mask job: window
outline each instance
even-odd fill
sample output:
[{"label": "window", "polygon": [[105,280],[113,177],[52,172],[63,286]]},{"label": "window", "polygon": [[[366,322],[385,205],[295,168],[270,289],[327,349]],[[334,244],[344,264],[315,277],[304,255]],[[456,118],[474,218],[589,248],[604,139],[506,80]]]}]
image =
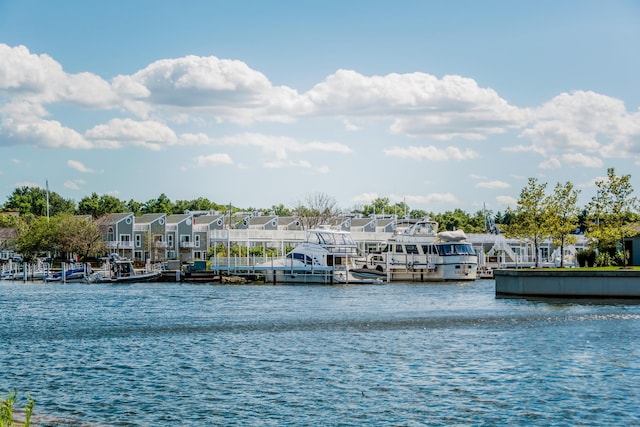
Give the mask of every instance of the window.
[{"label": "window", "polygon": [[170,248],[173,248],[174,244],[173,245],[174,237],[172,234],[168,234],[170,235],[167,235],[167,239],[168,245],[166,245]]},{"label": "window", "polygon": [[418,249],[416,245],[406,245],[405,249],[407,254],[417,254],[419,253]]},{"label": "window", "polygon": [[142,236],[140,234],[136,234],[135,237],[135,247],[140,249],[142,241]]},{"label": "window", "polygon": [[195,247],[198,248],[200,247],[200,235],[195,235],[194,238]]}]

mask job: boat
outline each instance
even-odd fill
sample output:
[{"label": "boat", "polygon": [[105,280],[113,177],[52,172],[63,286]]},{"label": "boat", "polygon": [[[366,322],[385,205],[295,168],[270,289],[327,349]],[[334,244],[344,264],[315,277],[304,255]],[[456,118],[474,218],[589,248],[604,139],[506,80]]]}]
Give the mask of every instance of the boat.
[{"label": "boat", "polygon": [[305,241],[297,245],[283,257],[259,264],[254,267],[254,271],[263,275],[266,282],[281,283],[304,283],[323,284],[356,283],[371,283],[370,278],[356,278],[349,272],[357,268],[356,261],[360,259],[364,263],[364,258],[359,253],[358,248],[349,231],[330,229],[326,227],[307,230]]},{"label": "boat", "polygon": [[87,275],[85,277],[86,282],[91,284],[102,283],[112,284],[127,283],[134,283],[155,281],[161,276],[162,271],[158,269],[154,270],[135,270],[132,260],[119,256],[118,254],[112,253],[106,258],[101,270]]},{"label": "boat", "polygon": [[60,270],[62,271],[51,272],[43,277],[41,278],[47,283],[51,282],[74,283],[85,283],[85,276],[92,273],[91,265],[87,264],[86,266],[82,264],[75,264],[71,268]]},{"label": "boat", "polygon": [[465,233],[461,230],[438,232],[438,223],[426,217],[417,221],[401,233],[392,236],[382,250],[368,253],[365,265],[350,272],[356,277],[378,277],[390,282],[396,281],[423,282],[446,281],[468,281],[477,280],[478,258],[471,243],[467,242]]}]

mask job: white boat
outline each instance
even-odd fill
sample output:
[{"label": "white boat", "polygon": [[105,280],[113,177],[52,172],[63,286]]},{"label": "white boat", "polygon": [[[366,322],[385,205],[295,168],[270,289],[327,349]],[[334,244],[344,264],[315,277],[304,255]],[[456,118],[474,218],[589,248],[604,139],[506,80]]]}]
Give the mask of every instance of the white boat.
[{"label": "white boat", "polygon": [[351,272],[357,277],[380,277],[387,281],[399,281],[420,282],[473,280],[477,279],[478,258],[471,244],[466,241],[466,236],[462,230],[438,232],[438,223],[427,218],[423,218],[408,228],[402,233],[392,236],[382,250],[368,254],[366,258],[366,263],[363,267]]},{"label": "white boat", "polygon": [[108,283],[112,284],[127,283],[133,283],[155,281],[159,278],[162,273],[161,270],[142,271],[134,269],[133,262],[116,254],[111,254],[105,261],[101,270],[85,276],[86,282],[91,284],[98,283]]},{"label": "white boat", "polygon": [[306,283],[323,284],[346,283],[362,283],[366,281],[361,278],[357,278],[351,275],[351,270],[356,269],[356,263],[357,259],[364,261],[349,231],[318,228],[307,231],[305,241],[297,246],[283,257],[256,265],[254,271],[263,275],[265,282],[280,283]]}]

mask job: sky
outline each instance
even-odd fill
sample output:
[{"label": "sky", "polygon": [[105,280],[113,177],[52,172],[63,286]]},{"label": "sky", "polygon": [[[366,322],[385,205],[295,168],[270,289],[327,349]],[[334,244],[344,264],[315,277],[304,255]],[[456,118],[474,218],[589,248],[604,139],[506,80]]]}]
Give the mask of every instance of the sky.
[{"label": "sky", "polygon": [[514,205],[530,177],[547,184],[549,193],[557,183],[572,182],[580,192],[580,204],[587,204],[595,194],[595,183],[614,167],[617,175],[629,174],[636,196],[640,190],[640,4],[637,0],[469,1],[286,0],[180,1],[156,0],[65,1],[0,0],[0,205],[20,186],[39,186],[76,201],[95,193],[143,203],[164,194],[174,201],[200,198],[244,208],[292,207],[317,193],[331,196],[342,210],[358,209],[379,197],[434,213],[460,209],[472,213],[484,208],[497,212]]}]

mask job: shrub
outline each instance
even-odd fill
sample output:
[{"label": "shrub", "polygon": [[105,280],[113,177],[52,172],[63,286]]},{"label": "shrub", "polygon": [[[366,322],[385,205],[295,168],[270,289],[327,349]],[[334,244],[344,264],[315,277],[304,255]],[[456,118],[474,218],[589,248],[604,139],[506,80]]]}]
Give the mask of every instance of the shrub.
[{"label": "shrub", "polygon": [[0,427],[12,427],[20,425],[20,426],[29,427],[32,413],[35,402],[33,398],[27,393],[25,395],[27,399],[27,403],[24,408],[25,416],[25,421],[22,423],[16,423],[14,419],[13,410],[17,397],[16,391],[12,390],[3,395],[0,402]]}]

